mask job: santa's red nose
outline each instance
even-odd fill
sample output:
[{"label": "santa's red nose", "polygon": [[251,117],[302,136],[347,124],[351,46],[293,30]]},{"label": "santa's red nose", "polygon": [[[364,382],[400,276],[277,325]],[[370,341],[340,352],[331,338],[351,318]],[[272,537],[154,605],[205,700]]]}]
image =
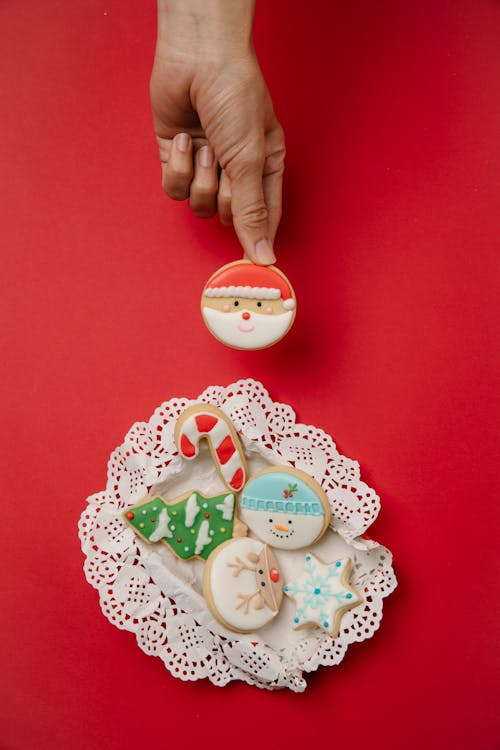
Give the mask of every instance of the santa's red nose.
[{"label": "santa's red nose", "polygon": [[250,313],[245,311],[245,312],[242,313],[242,317],[245,321],[246,320],[250,319]]}]

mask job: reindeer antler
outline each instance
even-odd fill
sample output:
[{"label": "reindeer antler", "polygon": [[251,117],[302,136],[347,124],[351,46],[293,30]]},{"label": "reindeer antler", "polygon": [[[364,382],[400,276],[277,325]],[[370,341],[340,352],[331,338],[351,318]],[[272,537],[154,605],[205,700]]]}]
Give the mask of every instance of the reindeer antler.
[{"label": "reindeer antler", "polygon": [[254,603],[254,609],[259,610],[263,608],[265,603],[259,591],[258,590],[250,594],[237,594],[237,597],[242,600],[236,608],[237,610],[243,608],[243,613],[248,615],[248,612],[251,600],[255,597],[258,597]]},{"label": "reindeer antler", "polygon": [[[242,570],[248,570],[255,573],[256,567],[250,567],[243,562],[240,557],[235,557],[235,563],[227,563],[227,567],[234,568],[233,577],[237,577]],[[251,561],[255,562],[252,557],[250,557],[251,552],[248,556]]]}]

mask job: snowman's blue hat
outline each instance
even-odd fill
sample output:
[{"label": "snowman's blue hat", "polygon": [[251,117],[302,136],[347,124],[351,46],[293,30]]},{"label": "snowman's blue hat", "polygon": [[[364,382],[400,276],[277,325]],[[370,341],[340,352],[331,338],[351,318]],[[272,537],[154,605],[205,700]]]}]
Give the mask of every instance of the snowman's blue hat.
[{"label": "snowman's blue hat", "polygon": [[241,507],[245,509],[268,512],[279,512],[295,514],[319,516],[324,515],[325,511],[321,503],[317,500],[303,501],[290,499],[284,500],[277,499],[277,500],[252,497],[247,494],[244,494],[241,501]]}]

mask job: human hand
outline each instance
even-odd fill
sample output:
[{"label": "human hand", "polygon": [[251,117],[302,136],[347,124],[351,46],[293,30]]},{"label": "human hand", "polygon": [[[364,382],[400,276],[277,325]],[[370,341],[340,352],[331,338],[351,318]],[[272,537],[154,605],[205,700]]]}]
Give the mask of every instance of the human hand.
[{"label": "human hand", "polygon": [[189,199],[191,209],[196,216],[210,217],[218,210],[221,221],[227,225],[233,224],[246,255],[253,261],[264,265],[274,262],[273,242],[281,218],[282,186],[285,150],[283,132],[274,113],[270,96],[254,52],[251,34],[254,6],[252,0],[159,0],[158,40],[151,80],[151,99],[155,129],[160,151],[163,187],[170,197],[177,200]]}]

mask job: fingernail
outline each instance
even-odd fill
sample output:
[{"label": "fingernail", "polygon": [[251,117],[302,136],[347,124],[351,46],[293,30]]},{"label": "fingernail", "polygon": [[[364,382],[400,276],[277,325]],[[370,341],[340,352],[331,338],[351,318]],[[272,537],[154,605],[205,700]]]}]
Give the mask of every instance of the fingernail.
[{"label": "fingernail", "polygon": [[266,239],[261,239],[256,243],[255,248],[255,254],[258,262],[263,265],[268,265],[276,262],[276,258],[274,254],[273,249],[270,242]]},{"label": "fingernail", "polygon": [[189,145],[189,138],[188,134],[184,133],[180,133],[175,136],[175,140],[177,148],[182,152],[187,152]]},{"label": "fingernail", "polygon": [[214,152],[210,146],[203,146],[199,152],[199,161],[202,167],[210,167],[213,165],[214,157]]}]

